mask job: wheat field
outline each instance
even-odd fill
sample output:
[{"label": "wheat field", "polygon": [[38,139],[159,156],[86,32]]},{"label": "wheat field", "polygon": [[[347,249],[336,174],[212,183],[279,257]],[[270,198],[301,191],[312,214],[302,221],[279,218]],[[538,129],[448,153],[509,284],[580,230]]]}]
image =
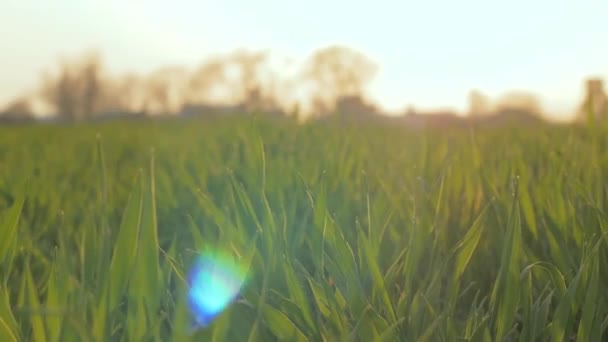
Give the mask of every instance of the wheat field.
[{"label": "wheat field", "polygon": [[[0,127],[0,341],[545,341],[604,341],[608,336],[608,255],[607,243],[608,223],[608,126],[513,125],[488,129],[468,128],[415,130],[378,124],[300,123],[259,117],[230,117],[221,119]],[[197,253],[207,250],[223,250],[247,266],[247,282],[238,298],[207,327],[190,334],[186,274]]]}]

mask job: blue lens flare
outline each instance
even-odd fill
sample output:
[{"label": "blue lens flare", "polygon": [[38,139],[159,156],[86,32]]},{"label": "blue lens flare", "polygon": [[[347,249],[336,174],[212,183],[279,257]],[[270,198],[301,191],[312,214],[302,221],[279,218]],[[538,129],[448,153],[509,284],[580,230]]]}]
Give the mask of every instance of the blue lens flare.
[{"label": "blue lens flare", "polygon": [[194,317],[194,328],[204,327],[208,325],[236,299],[246,279],[246,270],[232,258],[226,255],[215,253],[206,253],[199,256],[195,262],[188,276],[189,289],[188,292],[188,305]]}]

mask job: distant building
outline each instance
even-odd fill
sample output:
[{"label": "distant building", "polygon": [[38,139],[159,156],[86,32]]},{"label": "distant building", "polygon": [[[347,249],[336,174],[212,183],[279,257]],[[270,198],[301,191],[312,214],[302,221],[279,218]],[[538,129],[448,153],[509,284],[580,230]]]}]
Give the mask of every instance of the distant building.
[{"label": "distant building", "polygon": [[403,115],[391,118],[391,122],[395,124],[401,124],[413,129],[438,128],[444,129],[458,127],[463,127],[468,123],[465,119],[454,112],[447,110],[443,110],[419,112],[413,109],[409,110]]},{"label": "distant building", "polygon": [[362,97],[358,95],[353,95],[349,96],[345,96],[338,98],[336,102],[335,111],[340,115],[347,115],[353,117],[366,117],[370,115],[378,115],[379,111],[376,107],[367,101]]},{"label": "distant building", "polygon": [[604,119],[608,114],[608,99],[604,89],[604,84],[602,79],[596,78],[591,78],[586,80],[586,92],[580,111],[579,116],[584,119],[588,118],[590,115],[596,119]]},{"label": "distant building", "polygon": [[221,116],[238,115],[242,115],[246,110],[244,106],[240,105],[226,105],[204,104],[186,104],[181,110],[178,114],[184,117],[214,117]]},{"label": "distant building", "polygon": [[381,111],[371,102],[359,95],[350,95],[348,96],[343,96],[336,99],[333,109],[328,109],[317,112],[314,118],[315,121],[324,121],[357,122],[382,121]]}]

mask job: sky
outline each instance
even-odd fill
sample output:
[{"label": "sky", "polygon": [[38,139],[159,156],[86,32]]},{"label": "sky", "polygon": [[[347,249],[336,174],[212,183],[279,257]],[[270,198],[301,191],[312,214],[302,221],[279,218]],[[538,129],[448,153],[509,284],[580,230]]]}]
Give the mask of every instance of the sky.
[{"label": "sky", "polygon": [[540,98],[545,110],[563,119],[580,103],[585,77],[596,76],[608,80],[608,0],[506,0],[502,1],[476,0],[393,0],[316,0],[298,1],[261,0],[181,1],[133,0],[129,1],[107,0],[1,0],[0,5],[0,105],[38,85],[43,71],[53,69],[61,56],[71,57],[93,48],[101,51],[107,69],[114,73],[130,72],[148,72],[163,66],[179,64],[194,68],[210,55],[232,51],[238,48],[269,49],[280,55],[303,60],[316,49],[335,44],[347,45],[365,54],[378,64],[379,72],[369,88],[369,95],[387,110],[402,110],[410,105],[425,109],[451,108],[466,111],[468,92],[478,88],[493,99],[510,90],[528,90]]}]

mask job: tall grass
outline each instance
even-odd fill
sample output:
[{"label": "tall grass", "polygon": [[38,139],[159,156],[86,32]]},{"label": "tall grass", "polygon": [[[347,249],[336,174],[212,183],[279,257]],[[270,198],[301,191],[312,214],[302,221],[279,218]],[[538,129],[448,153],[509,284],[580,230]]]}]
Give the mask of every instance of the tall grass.
[{"label": "tall grass", "polygon": [[[608,129],[604,127],[516,127],[412,131],[405,128],[324,123],[301,125],[285,120],[227,118],[213,121],[84,124],[79,126],[35,126],[0,128],[0,341],[180,341],[199,340],[222,341],[521,341],[554,340],[600,341],[608,337],[607,271]],[[190,335],[185,276],[198,251],[219,250],[235,255],[249,270],[249,280],[240,298],[208,327]]]}]

